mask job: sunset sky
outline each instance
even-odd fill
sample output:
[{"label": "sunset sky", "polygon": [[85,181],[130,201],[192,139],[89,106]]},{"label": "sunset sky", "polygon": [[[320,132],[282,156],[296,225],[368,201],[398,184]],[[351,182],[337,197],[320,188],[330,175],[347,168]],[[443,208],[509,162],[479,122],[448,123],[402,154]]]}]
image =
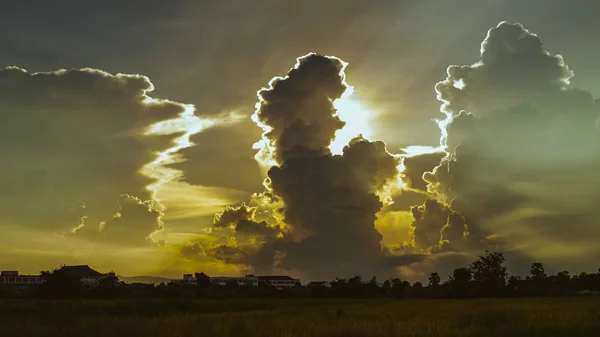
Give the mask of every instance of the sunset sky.
[{"label": "sunset sky", "polygon": [[447,275],[489,248],[504,252],[510,272],[527,273],[532,262],[543,262],[547,271],[596,271],[600,266],[600,121],[600,45],[598,41],[600,4],[592,0],[373,0],[285,1],[271,0],[23,1],[0,1],[0,269],[34,273],[64,264],[89,264],[92,268],[128,276],[147,275],[174,277],[203,270],[208,275],[236,275],[250,272],[287,274],[309,280],[360,275],[424,280],[432,270]]}]

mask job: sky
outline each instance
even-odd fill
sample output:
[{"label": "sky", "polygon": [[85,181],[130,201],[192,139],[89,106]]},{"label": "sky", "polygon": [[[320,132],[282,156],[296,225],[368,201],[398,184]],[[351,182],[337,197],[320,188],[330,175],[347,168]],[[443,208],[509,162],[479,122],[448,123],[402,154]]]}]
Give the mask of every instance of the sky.
[{"label": "sky", "polygon": [[597,271],[600,254],[600,220],[595,207],[600,200],[599,85],[598,4],[593,0],[319,1],[234,0],[218,1],[157,1],[70,0],[58,1],[0,1],[0,153],[3,159],[0,184],[0,269],[34,273],[64,264],[87,264],[100,271],[114,271],[121,275],[150,275],[176,277],[192,272],[233,276],[246,273],[287,274],[309,280],[360,275],[425,280],[432,270],[446,275],[489,249],[504,251],[510,272],[527,273],[532,262],[543,262],[548,271]]}]

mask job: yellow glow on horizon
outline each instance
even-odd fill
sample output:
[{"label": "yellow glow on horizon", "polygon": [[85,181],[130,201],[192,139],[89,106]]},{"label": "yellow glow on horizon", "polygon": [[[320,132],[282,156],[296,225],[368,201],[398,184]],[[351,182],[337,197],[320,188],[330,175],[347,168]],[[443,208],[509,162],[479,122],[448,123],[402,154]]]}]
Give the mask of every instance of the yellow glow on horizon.
[{"label": "yellow glow on horizon", "polygon": [[347,124],[335,133],[335,138],[332,142],[329,147],[333,154],[341,154],[343,149],[350,141],[352,139],[360,135],[367,139],[373,138],[373,130],[370,124],[370,122],[374,114],[370,109],[357,100],[353,100],[351,97],[352,93],[352,87],[349,87],[344,95],[333,103],[337,111],[337,116]]}]

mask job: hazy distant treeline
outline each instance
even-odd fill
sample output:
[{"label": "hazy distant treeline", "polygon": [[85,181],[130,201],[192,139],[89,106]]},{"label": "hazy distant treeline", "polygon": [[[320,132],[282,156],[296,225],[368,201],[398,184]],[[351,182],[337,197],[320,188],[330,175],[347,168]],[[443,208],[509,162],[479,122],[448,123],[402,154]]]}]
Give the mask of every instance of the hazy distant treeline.
[{"label": "hazy distant treeline", "polygon": [[196,273],[196,283],[126,284],[113,275],[103,279],[98,287],[88,287],[59,269],[42,272],[45,283],[37,286],[18,288],[0,288],[0,297],[51,298],[205,298],[374,298],[382,297],[401,298],[456,298],[561,296],[581,294],[600,294],[600,272],[589,274],[570,275],[567,270],[553,275],[547,275],[541,263],[532,263],[530,275],[525,277],[508,275],[503,254],[496,252],[487,252],[467,267],[457,268],[444,282],[438,272],[431,273],[427,284],[416,282],[412,284],[399,278],[390,279],[381,284],[374,277],[366,281],[360,276],[333,279],[328,285],[314,286],[305,286],[298,284],[292,288],[279,290],[268,285],[261,284],[257,287],[239,285],[234,281],[223,286],[210,283],[210,278],[203,273]]}]

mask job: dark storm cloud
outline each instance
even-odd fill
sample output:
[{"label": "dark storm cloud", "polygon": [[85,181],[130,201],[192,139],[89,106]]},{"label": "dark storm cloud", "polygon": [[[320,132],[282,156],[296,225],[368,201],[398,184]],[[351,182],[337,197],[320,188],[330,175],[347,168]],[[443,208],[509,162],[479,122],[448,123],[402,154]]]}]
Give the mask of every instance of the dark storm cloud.
[{"label": "dark storm cloud", "polygon": [[203,260],[209,257],[227,264],[246,264],[252,257],[252,253],[243,248],[222,244],[212,247],[211,247],[200,242],[196,242],[190,245],[183,246],[180,251],[181,254],[184,258],[192,260]]},{"label": "dark storm cloud", "polygon": [[468,228],[464,217],[459,213],[454,211],[448,206],[434,199],[428,199],[422,205],[412,207],[411,212],[413,219],[411,226],[412,233],[413,233],[416,246],[425,249],[435,246],[442,246],[445,241],[453,242],[461,240],[468,236]]},{"label": "dark storm cloud", "polygon": [[344,72],[345,63],[335,58],[310,54],[298,59],[296,65],[289,72],[285,78],[277,77],[270,81],[269,87],[258,91],[259,105],[253,118],[260,125],[266,126],[263,138],[268,144],[263,148],[269,151],[266,155],[279,163],[283,163],[292,158],[308,156],[318,156],[330,154],[329,145],[335,137],[335,132],[345,125],[336,115],[333,101],[341,97],[347,88]]},{"label": "dark storm cloud", "polygon": [[341,156],[320,156],[290,159],[278,167],[274,167],[269,171],[273,192],[285,202],[283,212],[286,222],[296,228],[303,228],[312,233],[309,237],[294,245],[287,252],[285,265],[318,275],[332,277],[334,273],[349,275],[358,270],[373,274],[381,273],[379,263],[383,256],[381,248],[382,235],[374,228],[377,213],[383,206],[379,198],[375,193],[388,181],[395,177],[398,160],[386,151],[383,143],[356,139],[346,148]]},{"label": "dark storm cloud", "polygon": [[222,212],[216,214],[213,220],[213,226],[210,231],[210,235],[187,245],[183,245],[179,250],[182,257],[189,260],[205,261],[206,258],[218,260],[224,263],[237,265],[244,269],[251,267],[255,272],[269,272],[276,262],[275,258],[278,253],[278,247],[290,242],[287,233],[278,224],[272,225],[257,217],[257,208],[243,204],[237,207],[228,207]]},{"label": "dark storm cloud", "polygon": [[[130,200],[148,200],[152,197],[146,187],[153,180],[138,173],[143,166],[155,158],[154,152],[170,148],[176,135],[160,136],[143,136],[145,129],[154,123],[177,117],[185,108],[180,104],[162,100],[149,101],[146,94],[154,89],[148,78],[138,75],[113,75],[96,69],[65,70],[43,73],[30,73],[14,66],[0,70],[0,139],[0,155],[4,158],[0,180],[0,220],[6,223],[60,233],[70,228],[98,228],[100,222],[110,219],[117,209],[114,201],[125,192],[129,195],[126,199],[120,199],[122,216],[118,221],[123,233],[130,231],[133,236],[141,235],[142,240],[156,228],[155,216],[148,218],[148,224],[142,224]],[[143,233],[137,232],[138,225],[148,229]]]},{"label": "dark storm cloud", "polygon": [[[442,122],[442,130],[447,132],[448,156],[431,172],[424,175],[430,192],[451,203],[452,209],[465,216],[472,235],[480,239],[494,233],[506,236],[513,232],[526,229],[538,234],[528,240],[549,244],[562,240],[582,243],[597,235],[591,228],[599,219],[594,207],[585,200],[598,200],[600,183],[594,172],[600,168],[600,134],[597,126],[599,107],[591,94],[569,86],[573,73],[560,55],[554,55],[545,50],[540,38],[517,24],[503,22],[489,31],[481,47],[481,59],[471,66],[449,66],[447,78],[435,87],[442,104],[442,110],[449,118],[446,126]],[[510,236],[511,241],[527,241],[524,237]]]},{"label": "dark storm cloud", "polygon": [[430,153],[417,155],[410,157],[405,157],[403,161],[405,168],[404,173],[404,180],[406,180],[410,188],[425,191],[427,190],[427,184],[425,180],[423,180],[423,173],[429,172],[439,164],[441,159],[446,155],[442,152],[436,152],[434,153]]},{"label": "dark storm cloud", "polygon": [[213,225],[214,228],[228,228],[232,230],[233,234],[258,235],[262,236],[267,239],[272,240],[276,238],[278,234],[283,234],[279,225],[271,226],[265,221],[260,221],[256,219],[256,208],[243,205],[236,207],[228,207],[221,213],[216,214],[214,218]]},{"label": "dark storm cloud", "polygon": [[[237,261],[242,257],[246,258],[245,265],[249,265],[255,270],[266,271],[276,268],[292,270],[312,278],[329,278],[357,273],[378,274],[392,272],[393,267],[413,263],[420,260],[423,256],[415,255],[398,258],[383,250],[381,244],[382,237],[374,225],[376,215],[384,205],[377,194],[389,183],[397,179],[400,158],[387,152],[384,142],[370,141],[357,136],[343,150],[342,155],[332,155],[328,147],[344,123],[337,117],[333,101],[341,97],[347,88],[344,78],[345,63],[336,58],[310,54],[298,59],[297,63],[284,78],[273,78],[268,88],[258,91],[259,103],[253,118],[264,130],[262,146],[257,158],[264,162],[278,162],[268,172],[267,192],[284,221],[290,227],[290,232],[276,240],[267,240],[258,249],[250,245],[238,245],[233,248],[218,247],[219,253],[213,249],[207,254],[222,260]],[[247,217],[249,228],[256,228],[255,210],[242,205],[238,208],[229,208],[215,218],[215,229],[235,222],[239,227]],[[232,258],[224,259],[224,253]]]},{"label": "dark storm cloud", "polygon": [[465,143],[465,141],[473,137],[477,137],[478,129],[477,124],[478,120],[476,116],[463,110],[456,115],[452,117],[452,121],[446,128],[447,136],[445,140],[446,145],[451,152],[459,145]]},{"label": "dark storm cloud", "polygon": [[237,207],[228,207],[221,213],[216,214],[214,218],[213,225],[215,227],[227,227],[231,225],[236,225],[239,221],[244,220],[251,218],[254,218],[255,209],[242,204],[241,206]]}]

